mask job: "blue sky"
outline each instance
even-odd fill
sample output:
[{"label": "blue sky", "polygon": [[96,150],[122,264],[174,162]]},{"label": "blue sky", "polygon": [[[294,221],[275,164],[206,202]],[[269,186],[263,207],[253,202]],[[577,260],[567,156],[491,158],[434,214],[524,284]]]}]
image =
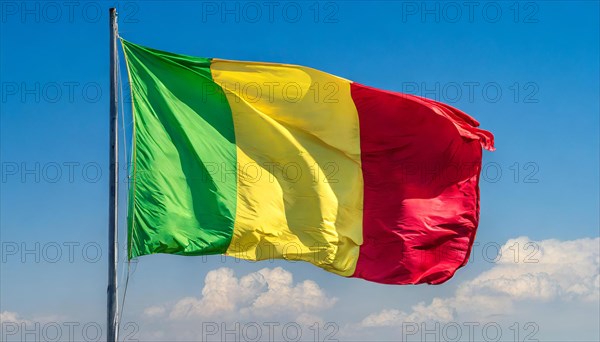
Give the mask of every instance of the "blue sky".
[{"label": "blue sky", "polygon": [[[332,322],[339,328],[332,336],[338,339],[396,339],[411,329],[402,322],[457,322],[465,333],[464,321],[496,322],[502,330],[502,340],[514,340],[513,331],[519,330],[521,340],[538,327],[531,337],[543,340],[598,340],[599,156],[599,2],[427,2],[413,1],[283,2],[159,1],[77,2],[2,2],[0,15],[1,147],[0,237],[2,244],[0,308],[4,322],[38,323],[61,322],[62,339],[66,339],[65,321],[104,325],[106,272],[108,152],[108,6],[116,3],[120,14],[120,35],[132,42],[174,52],[207,57],[302,64],[378,88],[408,92],[446,102],[474,116],[483,128],[495,133],[497,151],[484,153],[481,187],[481,220],[472,261],[447,283],[439,286],[387,286],[334,276],[308,264],[276,261],[253,263],[210,257],[146,256],[133,265],[123,320],[140,328],[130,335],[142,339],[198,339],[199,322],[260,322],[278,319],[283,323]],[[243,292],[238,280],[249,274],[278,291],[258,290],[236,300],[212,296],[211,284],[230,284],[231,293]],[[274,317],[254,315],[252,302],[258,297],[270,300]],[[300,305],[283,314],[277,311],[281,298],[295,298]],[[121,219],[125,223],[126,178],[121,174]],[[131,114],[126,103],[124,114],[128,138]],[[501,257],[493,259],[498,246],[505,246]],[[313,339],[312,330],[304,330],[303,339]],[[519,262],[511,262],[516,249],[520,249]],[[522,259],[533,252],[535,264]],[[20,339],[22,328],[9,337]]]}]

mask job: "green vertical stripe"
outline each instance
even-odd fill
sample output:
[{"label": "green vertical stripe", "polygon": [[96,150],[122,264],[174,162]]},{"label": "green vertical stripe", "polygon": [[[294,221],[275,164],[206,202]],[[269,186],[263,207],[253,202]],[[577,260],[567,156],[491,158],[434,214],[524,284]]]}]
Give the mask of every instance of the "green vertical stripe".
[{"label": "green vertical stripe", "polygon": [[213,81],[210,70],[210,59],[177,55],[144,47],[122,40],[131,83],[134,119],[133,164],[128,231],[130,258],[153,253],[165,253],[187,255],[199,255],[224,253],[230,244],[236,212],[236,184],[237,170],[235,137],[231,110],[222,89]]}]

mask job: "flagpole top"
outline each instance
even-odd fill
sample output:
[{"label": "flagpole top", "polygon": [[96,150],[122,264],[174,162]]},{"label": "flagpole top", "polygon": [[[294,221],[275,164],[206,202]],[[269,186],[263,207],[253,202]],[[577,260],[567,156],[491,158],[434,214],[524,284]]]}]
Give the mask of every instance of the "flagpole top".
[{"label": "flagpole top", "polygon": [[114,31],[116,36],[118,37],[118,30],[117,23],[118,19],[118,14],[116,10],[116,8],[112,7],[110,8],[109,9],[109,17],[110,21],[113,26]]}]

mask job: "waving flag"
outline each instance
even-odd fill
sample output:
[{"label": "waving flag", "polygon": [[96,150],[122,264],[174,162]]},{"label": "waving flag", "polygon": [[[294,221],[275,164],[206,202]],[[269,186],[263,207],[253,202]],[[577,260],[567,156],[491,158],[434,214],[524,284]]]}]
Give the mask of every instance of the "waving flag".
[{"label": "waving flag", "polygon": [[310,68],[294,65],[235,61],[185,56],[144,47],[122,40],[131,83],[134,121],[132,181],[129,202],[129,258],[158,253],[186,255],[225,254],[249,260],[276,258],[307,261],[336,274],[389,284],[442,283],[467,261],[479,221],[479,177],[483,147],[493,150],[493,135],[477,128],[478,122],[457,109],[425,98],[375,89]]}]

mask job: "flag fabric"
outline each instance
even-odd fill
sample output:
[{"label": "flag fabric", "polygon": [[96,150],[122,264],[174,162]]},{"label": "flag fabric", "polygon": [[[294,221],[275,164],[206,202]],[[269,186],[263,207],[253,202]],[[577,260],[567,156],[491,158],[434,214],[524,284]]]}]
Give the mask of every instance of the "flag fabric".
[{"label": "flag fabric", "polygon": [[128,258],[157,253],[188,255],[224,254],[248,260],[276,258],[306,261],[335,274],[389,284],[443,283],[467,262],[479,221],[479,180],[483,147],[493,151],[493,134],[477,128],[478,122],[460,110],[426,98],[372,88],[310,68],[296,65],[250,62],[194,57],[156,50],[122,40],[131,87],[133,118],[133,149],[128,220]]}]

